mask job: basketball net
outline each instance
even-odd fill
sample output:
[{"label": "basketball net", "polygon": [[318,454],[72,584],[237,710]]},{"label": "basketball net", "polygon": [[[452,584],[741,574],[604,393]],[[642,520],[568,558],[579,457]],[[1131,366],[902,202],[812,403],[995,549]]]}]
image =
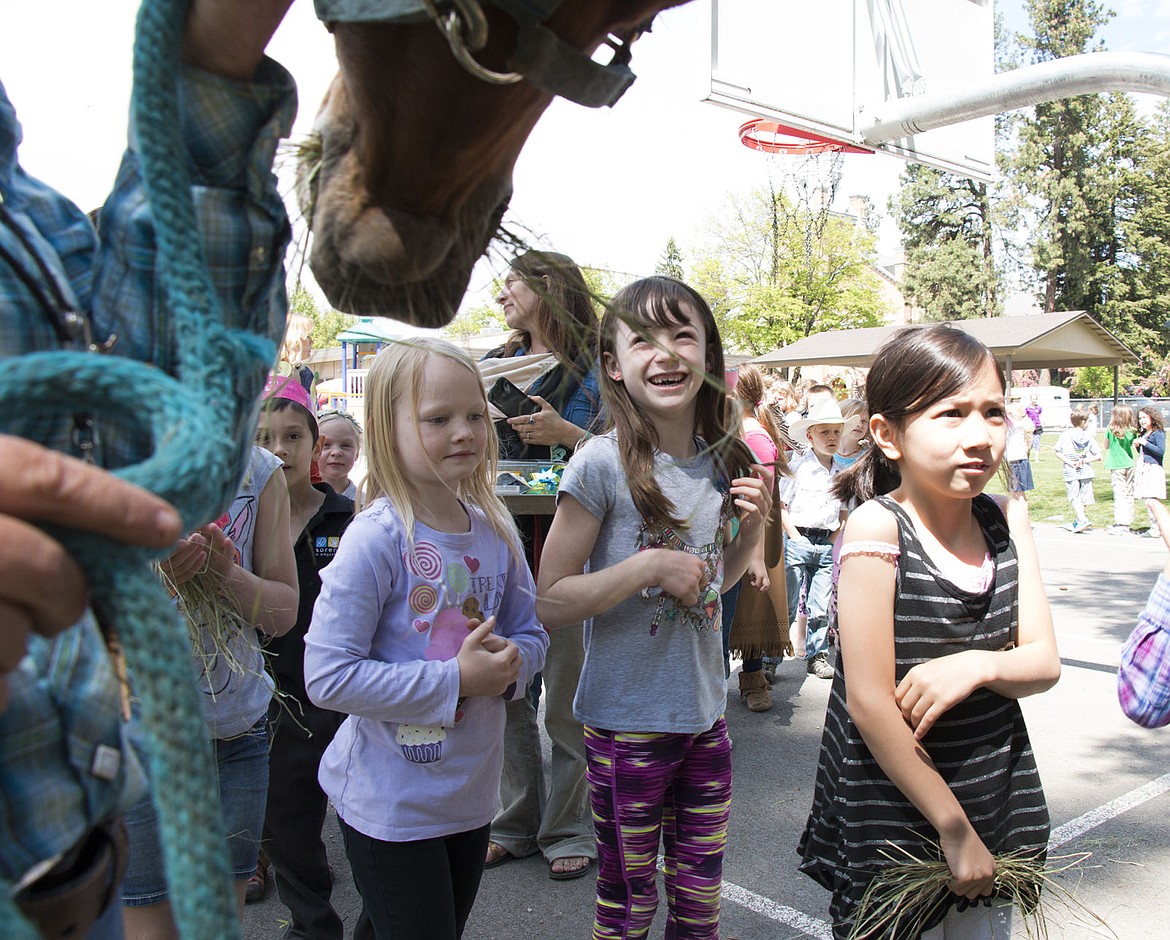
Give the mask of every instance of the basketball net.
[{"label": "basketball net", "polygon": [[764,159],[767,176],[767,189],[775,207],[776,221],[781,229],[798,230],[807,257],[815,252],[824,235],[843,172],[842,152],[850,147],[846,144],[813,135],[761,119],[746,122],[738,129],[742,145],[760,153]]}]

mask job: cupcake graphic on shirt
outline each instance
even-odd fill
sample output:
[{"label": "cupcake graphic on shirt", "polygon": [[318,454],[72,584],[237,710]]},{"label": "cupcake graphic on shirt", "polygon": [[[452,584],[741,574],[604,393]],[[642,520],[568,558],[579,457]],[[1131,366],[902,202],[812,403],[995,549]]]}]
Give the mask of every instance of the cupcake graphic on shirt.
[{"label": "cupcake graphic on shirt", "polygon": [[423,726],[405,724],[399,724],[396,739],[402,750],[404,756],[408,761],[421,764],[437,762],[442,757],[442,743],[446,736],[445,730],[439,725]]}]

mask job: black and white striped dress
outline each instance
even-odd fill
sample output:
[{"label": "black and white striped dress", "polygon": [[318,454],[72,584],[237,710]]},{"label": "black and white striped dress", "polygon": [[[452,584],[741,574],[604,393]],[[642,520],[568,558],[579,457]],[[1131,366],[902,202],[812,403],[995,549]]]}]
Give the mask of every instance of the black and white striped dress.
[{"label": "black and white striped dress", "polygon": [[[855,911],[875,870],[892,862],[881,854],[892,842],[920,858],[939,857],[926,842],[938,843],[937,832],[885,774],[863,741],[847,710],[843,662],[834,677],[821,747],[812,809],[800,844],[801,870],[833,892],[831,907],[835,938],[847,938]],[[1049,814],[1019,703],[982,687],[944,714],[921,743],[965,810],[976,831],[993,855],[1023,849],[1043,858],[1049,833]],[[1018,561],[1003,514],[992,498],[981,494],[971,505],[984,533],[996,571],[990,589],[981,593],[966,592],[947,580],[925,554],[909,516],[888,496],[877,500],[897,517],[901,553],[897,566],[894,618],[896,675],[899,682],[915,664],[968,649],[1000,650],[1016,642],[1018,627],[1017,593]],[[924,927],[933,927],[960,898],[949,894],[948,902]],[[887,932],[869,935],[894,940],[917,940],[917,934]]]}]

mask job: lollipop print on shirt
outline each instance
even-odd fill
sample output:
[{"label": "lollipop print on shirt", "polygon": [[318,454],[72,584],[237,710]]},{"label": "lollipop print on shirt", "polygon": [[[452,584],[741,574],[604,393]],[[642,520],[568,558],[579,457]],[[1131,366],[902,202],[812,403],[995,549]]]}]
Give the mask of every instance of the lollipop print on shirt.
[{"label": "lollipop print on shirt", "polygon": [[[428,633],[428,643],[422,658],[428,661],[446,661],[456,657],[474,621],[481,621],[483,617],[478,599],[470,595],[457,604],[440,608],[441,601],[467,590],[469,584],[468,569],[463,563],[453,562],[445,566],[438,548],[429,542],[418,542],[404,560],[409,570],[418,577],[428,579],[412,588],[409,597],[411,608],[415,615],[414,628],[418,633]],[[396,739],[406,759],[415,763],[432,763],[440,760],[446,733],[442,726],[399,724]],[[459,698],[455,715],[455,725],[463,718],[463,699]],[[477,568],[478,560],[469,560]]]}]

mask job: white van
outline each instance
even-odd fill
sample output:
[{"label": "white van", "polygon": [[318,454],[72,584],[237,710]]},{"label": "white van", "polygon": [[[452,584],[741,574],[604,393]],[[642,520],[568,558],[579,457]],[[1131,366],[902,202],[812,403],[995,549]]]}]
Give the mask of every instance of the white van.
[{"label": "white van", "polygon": [[1060,430],[1070,426],[1071,408],[1068,389],[1057,386],[1022,386],[1011,389],[1008,403],[1020,401],[1025,407],[1029,406],[1034,398],[1042,410],[1041,419],[1044,430]]}]

